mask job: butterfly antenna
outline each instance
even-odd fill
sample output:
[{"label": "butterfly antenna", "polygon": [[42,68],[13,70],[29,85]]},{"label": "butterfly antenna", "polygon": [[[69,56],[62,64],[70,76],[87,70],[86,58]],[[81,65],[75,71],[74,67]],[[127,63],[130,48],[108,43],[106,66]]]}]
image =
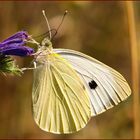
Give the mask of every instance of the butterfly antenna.
[{"label": "butterfly antenna", "polygon": [[51,40],[52,37],[51,30],[48,20],[46,15],[45,10],[42,10],[43,15],[46,21],[48,27],[50,40]]},{"label": "butterfly antenna", "polygon": [[67,15],[68,12],[67,9],[62,17],[62,19],[59,25],[56,30],[58,33],[58,31],[64,20],[66,15]]},{"label": "butterfly antenna", "polygon": [[61,26],[64,20],[66,15],[67,15],[68,11],[66,10],[62,17],[61,21],[59,25],[56,29],[56,31],[54,35],[53,34],[53,39],[54,37],[57,33]]}]

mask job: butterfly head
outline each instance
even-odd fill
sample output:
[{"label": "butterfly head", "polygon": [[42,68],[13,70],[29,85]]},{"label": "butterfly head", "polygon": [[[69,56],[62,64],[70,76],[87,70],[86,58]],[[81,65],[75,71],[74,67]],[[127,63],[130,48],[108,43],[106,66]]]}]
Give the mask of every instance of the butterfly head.
[{"label": "butterfly head", "polygon": [[51,39],[45,38],[44,38],[41,44],[42,47],[47,49],[51,49],[52,48],[52,44],[50,40]]}]

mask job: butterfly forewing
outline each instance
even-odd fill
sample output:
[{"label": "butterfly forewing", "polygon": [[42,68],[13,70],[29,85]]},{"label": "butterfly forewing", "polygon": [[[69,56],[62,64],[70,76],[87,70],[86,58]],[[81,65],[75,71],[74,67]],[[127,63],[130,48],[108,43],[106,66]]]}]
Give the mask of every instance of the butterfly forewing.
[{"label": "butterfly forewing", "polygon": [[33,104],[33,110],[34,118],[36,122],[39,126],[42,129],[49,132],[58,133],[71,133],[79,130],[85,126],[89,120],[91,116],[91,105],[87,89],[86,89],[84,84],[81,79],[75,71],[68,62],[56,54],[50,54],[48,61],[46,59],[46,63],[39,65],[34,71],[34,79],[32,96]]},{"label": "butterfly forewing", "polygon": [[113,69],[99,61],[82,53],[76,51],[65,49],[55,49],[55,52],[59,53],[64,58],[68,60],[69,62],[77,72],[79,75],[88,91],[90,98],[92,106],[92,110],[93,116],[97,115],[111,108],[127,98],[131,93],[130,87],[122,75]]}]

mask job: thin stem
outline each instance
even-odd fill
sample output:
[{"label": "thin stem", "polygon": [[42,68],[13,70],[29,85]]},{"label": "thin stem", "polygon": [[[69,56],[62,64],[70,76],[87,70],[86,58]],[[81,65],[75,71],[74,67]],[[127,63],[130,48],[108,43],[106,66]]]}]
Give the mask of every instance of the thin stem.
[{"label": "thin stem", "polygon": [[139,104],[140,106],[139,101],[139,75],[138,54],[137,42],[136,33],[136,29],[135,25],[136,27],[135,21],[134,8],[133,1],[127,1],[125,2],[127,10],[128,24],[130,40],[131,50],[131,57],[132,65],[131,63],[132,75],[132,82],[133,98],[133,103],[134,119],[134,139],[136,139],[140,138],[140,131],[139,124],[140,126],[139,115],[139,109],[140,111]]}]

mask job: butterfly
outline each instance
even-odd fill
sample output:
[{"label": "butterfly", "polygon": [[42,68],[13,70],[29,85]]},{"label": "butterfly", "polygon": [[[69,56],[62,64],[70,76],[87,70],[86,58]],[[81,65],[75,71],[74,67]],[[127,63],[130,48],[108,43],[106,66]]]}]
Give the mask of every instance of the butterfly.
[{"label": "butterfly", "polygon": [[34,119],[37,124],[42,130],[53,133],[62,134],[74,133],[85,127],[91,118],[91,117],[102,113],[123,101],[131,94],[131,90],[127,82],[123,76],[118,72],[110,67],[95,59],[87,55],[80,52],[68,49],[53,49],[50,39],[45,38],[42,42],[38,49],[37,54],[35,61],[35,65],[34,74],[32,94],[33,113]]}]

